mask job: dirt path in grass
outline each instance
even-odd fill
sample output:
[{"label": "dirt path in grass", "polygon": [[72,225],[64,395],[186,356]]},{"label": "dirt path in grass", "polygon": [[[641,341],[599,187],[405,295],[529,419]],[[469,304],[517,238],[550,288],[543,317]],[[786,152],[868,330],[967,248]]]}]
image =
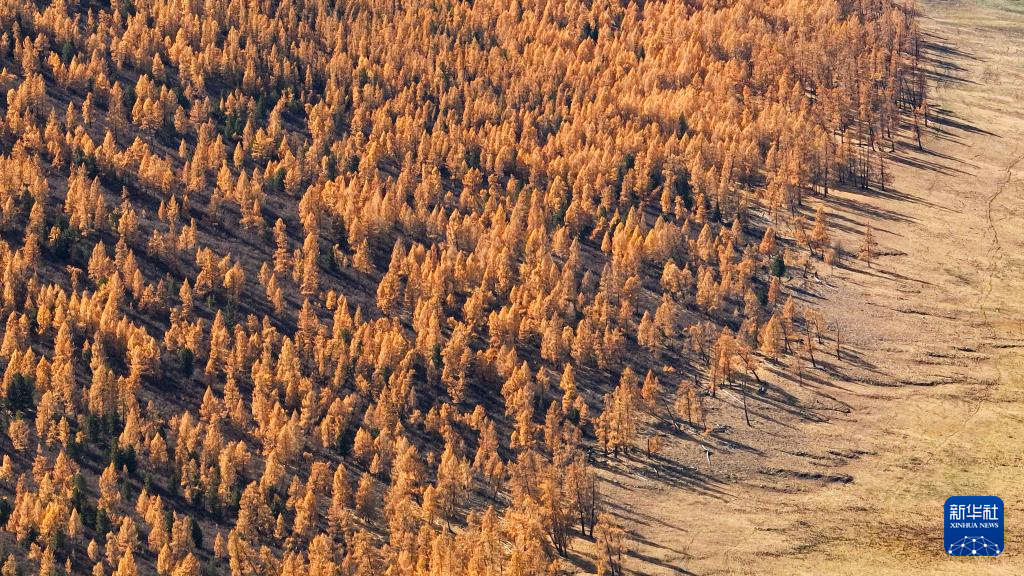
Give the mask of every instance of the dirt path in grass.
[{"label": "dirt path in grass", "polygon": [[[870,267],[851,259],[800,291],[802,304],[817,308],[842,336],[841,358],[837,361],[831,340],[819,353],[818,366],[769,370],[770,392],[751,401],[753,428],[745,424],[737,395],[724,395],[723,406],[710,416],[715,429],[709,438],[669,437],[661,458],[636,457],[631,463],[603,463],[611,511],[620,517],[633,541],[627,568],[636,574],[1024,574],[1024,198],[1024,12],[1024,3],[926,1],[921,5],[933,83],[934,118],[921,151],[912,146],[900,151],[890,191],[882,193],[836,192],[826,207],[846,249],[855,251],[865,225],[873,226],[882,256]],[[1006,502],[1006,552],[998,558],[954,559],[942,552],[943,501],[950,495],[998,495]],[[714,451],[709,467],[702,445]]]}]

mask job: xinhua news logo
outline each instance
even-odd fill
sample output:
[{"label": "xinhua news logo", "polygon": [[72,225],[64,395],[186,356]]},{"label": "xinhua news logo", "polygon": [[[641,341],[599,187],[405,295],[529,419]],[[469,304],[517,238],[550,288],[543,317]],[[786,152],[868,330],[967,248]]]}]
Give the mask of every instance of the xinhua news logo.
[{"label": "xinhua news logo", "polygon": [[944,542],[945,551],[952,556],[997,556],[1004,551],[1004,507],[1001,498],[993,496],[952,496],[945,501]]}]

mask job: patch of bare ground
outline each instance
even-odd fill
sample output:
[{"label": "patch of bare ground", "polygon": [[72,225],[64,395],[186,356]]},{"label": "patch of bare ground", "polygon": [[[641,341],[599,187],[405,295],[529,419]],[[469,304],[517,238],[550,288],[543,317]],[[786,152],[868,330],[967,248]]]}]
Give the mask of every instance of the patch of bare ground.
[{"label": "patch of bare ground", "polygon": [[[913,143],[897,151],[892,189],[885,193],[833,192],[828,211],[847,225],[841,242],[852,251],[865,224],[875,229],[881,255],[872,267],[848,258],[830,274],[826,269],[804,289],[802,304],[820,310],[842,339],[838,360],[831,340],[825,343],[816,366],[790,364],[766,368],[767,392],[748,396],[751,425],[745,423],[740,392],[725,389],[710,416],[710,435],[663,430],[666,442],[659,456],[636,455],[624,460],[598,458],[611,512],[621,518],[633,543],[626,569],[637,574],[1024,574],[1024,455],[1019,447],[1024,438],[1024,299],[1024,37],[1024,12],[1009,10],[1006,3],[926,1],[921,5],[929,65],[933,70],[933,115],[922,151]],[[1007,508],[1006,552],[998,558],[955,559],[945,555],[942,546],[943,501],[950,495],[1000,495]]]}]

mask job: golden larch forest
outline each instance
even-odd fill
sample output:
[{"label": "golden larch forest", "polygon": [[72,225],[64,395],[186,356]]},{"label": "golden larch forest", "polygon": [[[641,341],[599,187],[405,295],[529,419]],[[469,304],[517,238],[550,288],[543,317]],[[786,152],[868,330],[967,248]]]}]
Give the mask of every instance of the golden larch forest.
[{"label": "golden larch forest", "polygon": [[[512,576],[641,574],[624,503],[606,489],[610,471],[711,467],[723,429],[741,442],[753,416],[764,421],[779,373],[803,380],[824,361],[842,361],[841,328],[802,294],[810,282],[849,264],[868,270],[883,256],[879,229],[842,220],[846,241],[838,239],[832,201],[839,189],[889,195],[897,147],[921,148],[933,115],[917,4],[901,0],[58,0],[0,0],[0,450],[0,560],[3,575],[167,575]],[[674,463],[666,445],[687,445],[699,455],[695,465]]]}]

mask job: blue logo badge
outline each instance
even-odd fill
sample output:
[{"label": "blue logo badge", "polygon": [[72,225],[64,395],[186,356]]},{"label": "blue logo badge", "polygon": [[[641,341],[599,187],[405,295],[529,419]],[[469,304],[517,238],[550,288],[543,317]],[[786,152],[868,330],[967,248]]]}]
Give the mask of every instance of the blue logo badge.
[{"label": "blue logo badge", "polygon": [[952,556],[996,556],[1002,553],[1004,548],[1004,507],[1001,498],[993,496],[954,496],[948,498],[945,503],[944,537],[945,551]]}]

